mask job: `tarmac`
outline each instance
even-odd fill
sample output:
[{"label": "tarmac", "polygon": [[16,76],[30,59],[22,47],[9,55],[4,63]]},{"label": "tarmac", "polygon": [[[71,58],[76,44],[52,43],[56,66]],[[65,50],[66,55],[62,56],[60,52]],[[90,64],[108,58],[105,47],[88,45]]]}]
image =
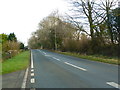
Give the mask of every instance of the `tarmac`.
[{"label": "tarmac", "polygon": [[6,88],[21,88],[22,86],[24,76],[26,69],[22,70],[14,72],[7,74],[2,75],[2,90],[4,90]]}]

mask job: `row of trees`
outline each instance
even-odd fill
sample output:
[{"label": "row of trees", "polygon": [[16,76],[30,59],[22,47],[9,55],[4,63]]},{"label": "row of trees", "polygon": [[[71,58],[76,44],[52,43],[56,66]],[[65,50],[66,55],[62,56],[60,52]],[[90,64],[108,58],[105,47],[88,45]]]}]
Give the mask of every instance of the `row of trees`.
[{"label": "row of trees", "polygon": [[[99,53],[97,52],[103,53],[107,51],[110,55],[114,54],[119,55],[120,45],[120,7],[115,8],[117,7],[115,6],[119,4],[118,3],[117,0],[85,0],[72,0],[71,3],[73,6],[73,12],[74,12],[73,16],[68,16],[72,19],[70,21],[82,32],[83,32],[90,36],[91,40],[91,48],[94,54],[95,53]],[[80,21],[85,19],[86,20],[86,24],[88,24],[90,34],[89,32],[88,34],[88,30],[84,30],[84,31],[79,29],[79,27],[83,24],[78,24],[82,22]],[[83,17],[84,15],[84,19]],[[108,50],[105,50],[106,49]]]},{"label": "row of trees", "polygon": [[[93,0],[72,0],[71,3],[73,6],[73,12],[72,10],[73,15],[67,15],[67,19],[66,19],[62,17],[56,12],[55,12],[51,14],[47,17],[42,20],[39,24],[39,29],[35,32],[33,33],[31,38],[30,38],[28,43],[30,48],[42,48],[58,50],[76,52],[88,54],[100,54],[112,56],[116,56],[119,55],[120,47],[120,8],[118,7],[113,9],[115,2],[114,0],[110,1],[111,0],[105,0],[98,3]],[[82,21],[86,21],[83,25]],[[84,28],[86,26],[89,28]]]},{"label": "row of trees", "polygon": [[64,42],[68,40],[68,39],[72,39],[73,35],[73,34],[75,31],[75,27],[70,23],[66,22],[63,20],[61,18],[58,14],[58,13],[55,12],[53,13],[47,17],[42,20],[39,24],[39,29],[35,32],[33,33],[31,38],[29,40],[28,44],[30,48],[44,48],[57,50],[58,48],[59,50],[63,48],[64,44]]},{"label": "row of trees", "polygon": [[2,33],[4,34],[0,34],[0,42],[2,50],[2,60],[4,60],[12,57],[19,53],[20,48],[21,49],[24,49],[24,44],[20,42],[17,41],[17,38],[15,34],[14,33],[10,33],[9,35]]},{"label": "row of trees", "polygon": [[88,31],[83,31],[90,36],[93,41],[96,36],[100,38],[101,37],[103,36],[101,35],[107,32],[109,34],[110,42],[110,43],[114,44],[119,43],[120,45],[120,36],[119,38],[120,34],[119,28],[120,20],[119,22],[120,16],[119,17],[120,9],[119,7],[115,9],[111,9],[114,7],[115,7],[115,0],[108,0],[100,1],[102,2],[98,4],[94,2],[96,1],[94,0],[73,0],[72,3],[74,7],[74,13],[75,13],[74,17],[69,17],[71,18],[73,23],[75,23],[75,24],[78,28],[79,30],[80,21],[77,22],[73,19],[78,19],[80,20],[82,18],[82,21],[83,19],[83,17],[80,16],[82,15],[86,16],[84,18],[88,18],[87,19],[87,24],[89,25],[90,31],[89,29],[90,33],[89,35],[87,32]]}]

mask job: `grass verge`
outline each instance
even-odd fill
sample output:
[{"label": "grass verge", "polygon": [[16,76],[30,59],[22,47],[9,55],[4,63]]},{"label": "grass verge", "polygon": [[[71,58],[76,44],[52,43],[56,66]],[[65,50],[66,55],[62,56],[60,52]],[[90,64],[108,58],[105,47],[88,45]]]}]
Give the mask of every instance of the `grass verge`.
[{"label": "grass verge", "polygon": [[56,53],[65,54],[63,55],[68,55],[80,58],[89,60],[102,62],[105,63],[114,64],[118,65],[119,64],[120,66],[120,61],[119,63],[117,58],[109,58],[104,56],[96,55],[86,55],[75,53],[69,52],[65,52],[55,51]]},{"label": "grass verge", "polygon": [[28,51],[24,51],[26,52],[23,52],[19,54],[14,57],[3,62],[2,63],[2,74],[5,74],[13,72],[27,68],[29,64],[30,54],[30,52]]}]

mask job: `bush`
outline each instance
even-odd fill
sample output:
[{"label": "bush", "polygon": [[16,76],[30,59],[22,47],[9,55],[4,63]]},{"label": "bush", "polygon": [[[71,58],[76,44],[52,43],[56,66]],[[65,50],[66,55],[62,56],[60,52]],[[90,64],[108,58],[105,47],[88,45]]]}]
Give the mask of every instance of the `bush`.
[{"label": "bush", "polygon": [[14,56],[18,54],[19,52],[19,43],[12,41],[5,41],[7,42],[3,43],[2,48],[2,59],[5,60]]},{"label": "bush", "polygon": [[89,51],[90,45],[89,47],[90,43],[90,39],[85,35],[81,35],[81,38],[79,40],[73,39],[65,39],[63,43],[63,46],[62,51],[67,51],[74,52],[83,53],[87,53]]}]

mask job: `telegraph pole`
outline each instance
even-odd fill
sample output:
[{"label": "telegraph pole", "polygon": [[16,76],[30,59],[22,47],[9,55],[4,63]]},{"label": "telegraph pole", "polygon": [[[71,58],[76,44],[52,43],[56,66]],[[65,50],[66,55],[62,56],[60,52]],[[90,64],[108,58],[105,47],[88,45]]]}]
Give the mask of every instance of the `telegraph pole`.
[{"label": "telegraph pole", "polygon": [[57,50],[57,43],[56,40],[57,42],[56,37],[56,26],[55,28],[55,50]]},{"label": "telegraph pole", "polygon": [[[58,17],[55,17],[54,20],[55,32],[55,44],[54,42],[55,46],[55,50],[57,50],[57,35],[56,28],[57,30],[56,26],[58,25]],[[54,16],[56,16],[58,13],[58,11],[57,11]]]},{"label": "telegraph pole", "polygon": [[118,7],[120,7],[120,1],[118,1]]}]

